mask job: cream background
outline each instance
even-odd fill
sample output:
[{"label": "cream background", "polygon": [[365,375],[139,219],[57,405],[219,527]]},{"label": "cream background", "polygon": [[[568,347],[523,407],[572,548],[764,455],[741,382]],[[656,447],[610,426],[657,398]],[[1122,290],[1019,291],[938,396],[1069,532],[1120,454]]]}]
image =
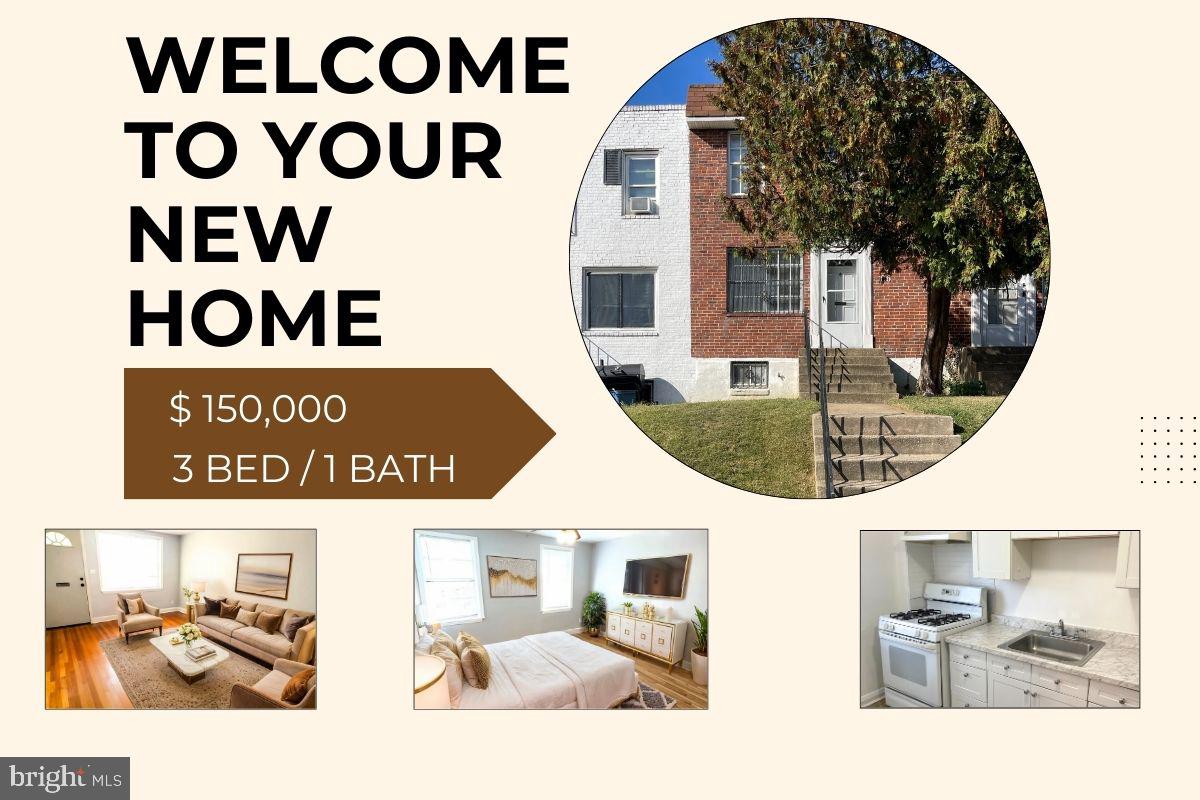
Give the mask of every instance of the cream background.
[{"label": "cream background", "polygon": [[[133,755],[133,797],[160,797],[198,757],[192,741],[255,741],[255,757],[224,765],[221,783],[243,795],[437,794],[450,776],[534,775],[537,795],[612,796],[624,784],[587,778],[603,772],[597,752],[643,751],[661,763],[686,764],[671,791],[698,797],[779,793],[926,796],[929,782],[887,778],[887,760],[913,741],[972,748],[976,755],[944,764],[940,781],[984,797],[1010,794],[1012,781],[980,779],[987,753],[1017,754],[1006,775],[1051,794],[1086,787],[1089,797],[1126,797],[1145,785],[1189,785],[1194,716],[1187,695],[1198,653],[1188,631],[1200,542],[1192,530],[1197,487],[1137,485],[1137,415],[1197,413],[1190,344],[1195,335],[1196,256],[1175,241],[1195,228],[1194,7],[1154,2],[1118,7],[1020,2],[967,7],[960,3],[792,2],[627,4],[645,33],[629,46],[623,6],[550,3],[405,5],[210,3],[204,8],[47,2],[10,11],[2,65],[6,76],[5,311],[0,317],[8,375],[0,400],[5,432],[0,582],[9,597],[41,598],[42,528],[315,527],[321,532],[322,708],[247,737],[244,714],[43,712],[42,617],[33,607],[7,615],[0,668],[0,753]],[[927,474],[881,493],[828,503],[757,498],[684,469],[640,435],[599,388],[578,337],[567,281],[568,224],[579,175],[608,120],[644,79],[686,48],[723,31],[773,16],[836,13],[897,30],[949,57],[988,90],[1021,135],[1041,176],[1056,254],[1052,297],[1037,351],[1012,398],[966,448]],[[413,527],[564,527],[709,527],[714,631],[710,712],[655,718],[618,714],[415,714],[402,687],[408,682],[407,630],[391,644],[379,624],[408,617]],[[557,437],[491,502],[128,502],[121,499],[122,366],[492,366],[557,430]],[[989,714],[978,719],[946,714],[878,714],[857,709],[857,530],[891,528],[1139,528],[1144,532],[1144,707],[1133,714]],[[334,35],[463,37],[490,45],[498,35],[569,35],[569,95],[444,94],[293,97],[140,95],[122,37],[202,33],[293,35],[298,66]],[[314,287],[381,287],[385,348],[344,351],[305,346],[131,350],[126,341],[128,290],[269,286],[298,298]],[[435,178],[408,184],[387,174],[349,183],[314,174],[285,187],[252,131],[263,117],[291,123],[311,117],[322,121],[487,119],[504,134],[500,180]],[[127,206],[173,202],[332,203],[331,227],[316,265],[128,265]],[[126,118],[207,119],[236,125],[242,148],[236,172],[217,182],[137,179],[135,141],[120,132]],[[364,643],[373,640],[398,675],[372,685]],[[783,637],[798,609],[818,604],[828,622]],[[366,549],[395,579],[363,587],[359,568]],[[299,755],[306,767],[293,775],[259,766]],[[496,798],[528,795],[521,781],[494,782]],[[500,300],[518,298],[529,313],[513,314]]]}]

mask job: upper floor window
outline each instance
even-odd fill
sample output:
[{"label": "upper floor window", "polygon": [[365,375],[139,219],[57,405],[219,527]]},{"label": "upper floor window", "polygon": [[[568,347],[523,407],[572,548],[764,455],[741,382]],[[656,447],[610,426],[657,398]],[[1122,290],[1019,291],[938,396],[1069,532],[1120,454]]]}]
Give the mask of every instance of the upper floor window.
[{"label": "upper floor window", "polygon": [[745,147],[743,134],[735,132],[731,132],[728,137],[727,155],[728,171],[728,193],[732,196],[740,196],[745,194],[745,189],[742,178],[745,156]]},{"label": "upper floor window", "polygon": [[727,271],[727,311],[731,313],[755,313],[798,314],[803,312],[803,257],[782,248],[771,248],[757,253],[754,258],[747,259],[734,250],[730,250]]},{"label": "upper floor window", "polygon": [[587,325],[589,329],[606,328],[654,328],[654,273],[649,271],[631,272],[607,272],[587,272],[586,277]]},{"label": "upper floor window", "polygon": [[655,215],[659,213],[658,194],[658,157],[657,153],[635,152],[626,152],[622,154],[624,159],[623,174],[624,213],[628,215]]}]

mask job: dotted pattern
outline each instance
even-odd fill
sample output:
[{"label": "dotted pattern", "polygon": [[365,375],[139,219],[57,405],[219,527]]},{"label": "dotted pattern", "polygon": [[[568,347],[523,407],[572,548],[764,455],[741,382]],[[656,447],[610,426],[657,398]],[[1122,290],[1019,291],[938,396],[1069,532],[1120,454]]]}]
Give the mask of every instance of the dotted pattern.
[{"label": "dotted pattern", "polygon": [[1146,485],[1200,485],[1200,460],[1197,449],[1200,444],[1200,418],[1193,416],[1139,416],[1139,483]]}]

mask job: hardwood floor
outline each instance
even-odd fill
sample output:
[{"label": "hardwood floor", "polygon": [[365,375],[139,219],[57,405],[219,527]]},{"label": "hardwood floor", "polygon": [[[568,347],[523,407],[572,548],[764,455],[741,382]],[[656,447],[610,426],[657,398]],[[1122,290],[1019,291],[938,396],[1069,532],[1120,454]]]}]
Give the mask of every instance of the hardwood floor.
[{"label": "hardwood floor", "polygon": [[[46,708],[51,709],[130,709],[132,705],[100,645],[101,641],[121,637],[117,621],[105,622],[45,630]],[[169,612],[163,615],[165,628],[172,628],[187,622],[186,614],[178,612]]]},{"label": "hardwood floor", "polygon": [[610,644],[604,636],[593,638],[583,633],[572,634],[581,640],[633,659],[636,663],[637,672],[641,681],[655,689],[664,693],[677,700],[676,708],[687,709],[708,709],[708,687],[696,684],[691,678],[690,672],[681,666],[676,666],[668,675],[668,667],[661,662],[638,653],[630,649]]}]

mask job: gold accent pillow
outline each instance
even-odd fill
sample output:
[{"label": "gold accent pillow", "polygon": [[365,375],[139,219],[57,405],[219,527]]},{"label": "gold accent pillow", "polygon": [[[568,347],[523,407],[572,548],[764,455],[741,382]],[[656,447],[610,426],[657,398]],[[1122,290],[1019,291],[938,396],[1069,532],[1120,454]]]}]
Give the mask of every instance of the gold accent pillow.
[{"label": "gold accent pillow", "polygon": [[276,632],[282,619],[282,613],[274,614],[263,612],[258,612],[257,618],[254,624],[254,626],[269,634]]},{"label": "gold accent pillow", "polygon": [[281,694],[281,700],[289,704],[293,704],[301,700],[307,692],[307,685],[309,681],[315,674],[315,669],[309,668],[303,670],[291,677],[285,686]]},{"label": "gold accent pillow", "polygon": [[459,640],[460,654],[465,681],[473,687],[481,689],[487,689],[490,681],[491,663],[489,653],[479,640],[468,634],[460,634]]},{"label": "gold accent pillow", "polygon": [[144,603],[141,598],[133,598],[126,600],[129,615],[144,613],[145,612]]},{"label": "gold accent pillow", "polygon": [[236,621],[247,626],[254,626],[255,623],[258,616],[257,612],[250,611],[243,609],[239,609],[235,617]]},{"label": "gold accent pillow", "polygon": [[456,656],[460,656],[460,649],[458,644],[453,637],[452,637],[444,631],[438,631],[433,637],[434,642],[443,644],[451,650]]}]

